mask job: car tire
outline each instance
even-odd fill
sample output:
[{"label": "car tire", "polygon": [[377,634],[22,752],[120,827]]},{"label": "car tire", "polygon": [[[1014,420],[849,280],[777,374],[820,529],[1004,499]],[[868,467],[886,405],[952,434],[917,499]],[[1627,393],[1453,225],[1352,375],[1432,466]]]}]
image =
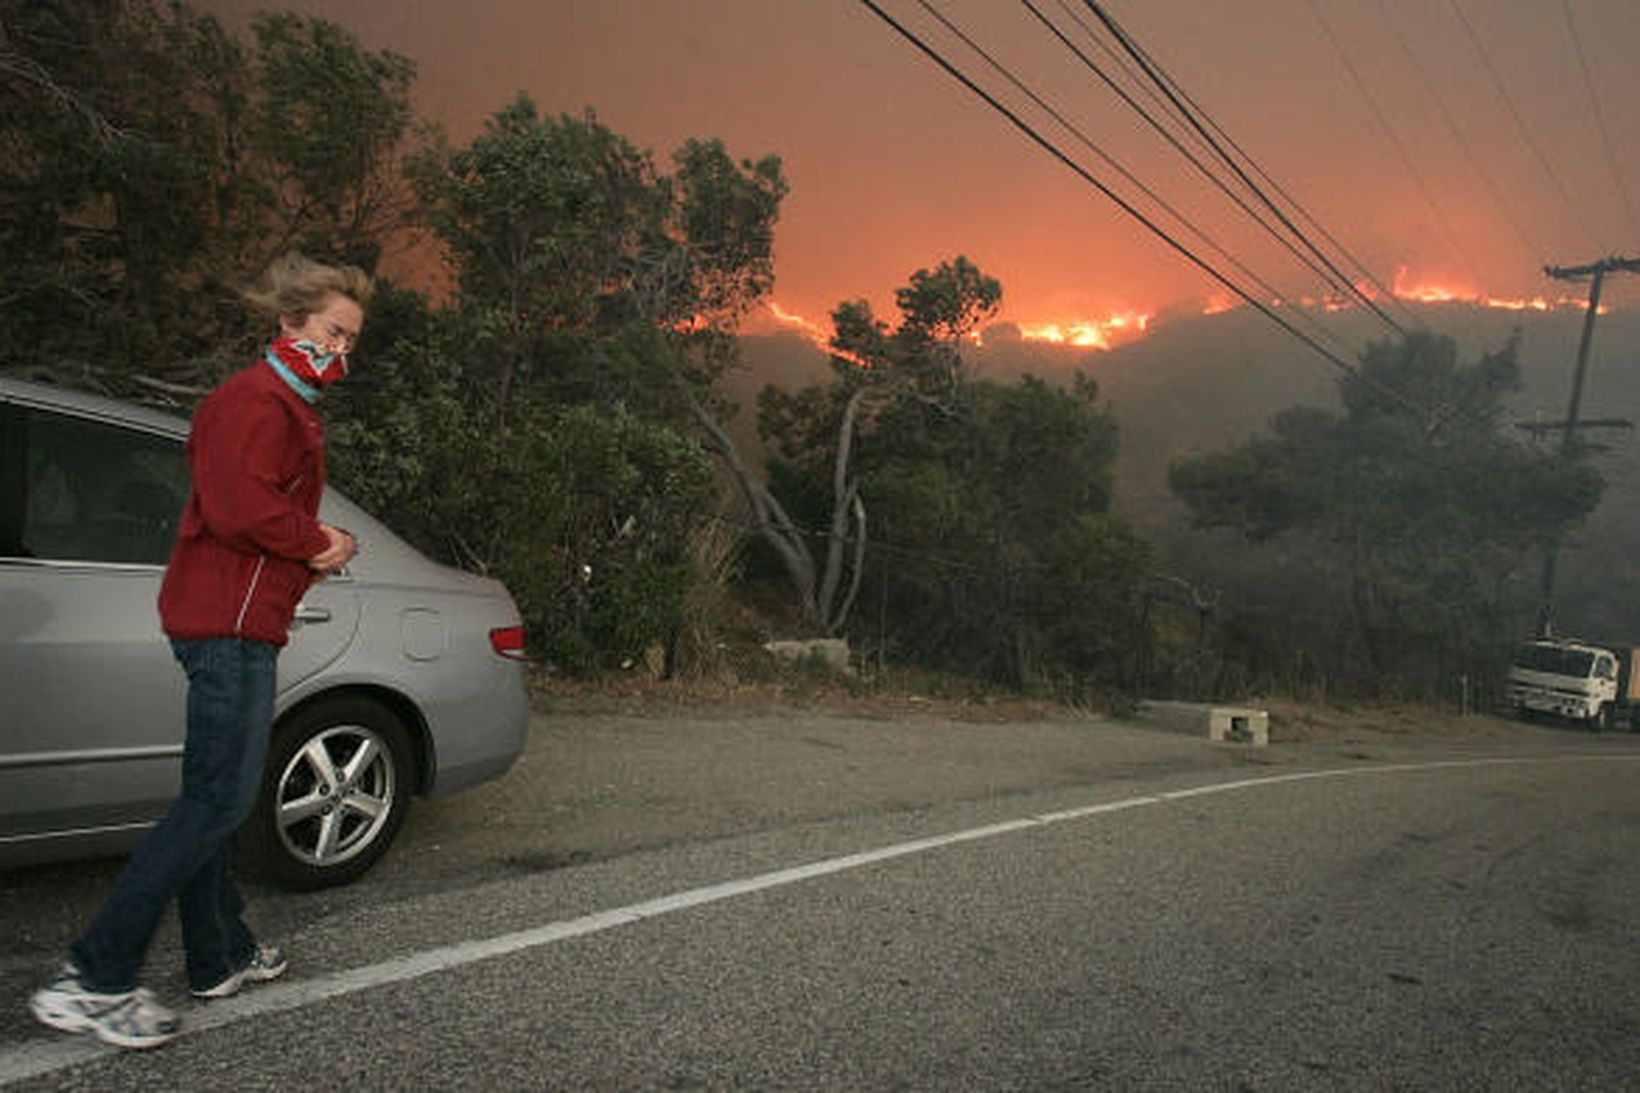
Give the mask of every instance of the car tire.
[{"label": "car tire", "polygon": [[410,737],[400,720],[384,705],[367,697],[354,695],[322,701],[299,711],[274,727],[257,807],[240,836],[255,871],[278,884],[296,889],[313,889],[348,883],[365,872],[387,851],[403,822],[414,783]]},{"label": "car tire", "polygon": [[1588,721],[1589,731],[1598,732],[1607,731],[1612,728],[1614,719],[1613,707],[1611,703],[1606,703],[1601,705],[1592,717]]}]

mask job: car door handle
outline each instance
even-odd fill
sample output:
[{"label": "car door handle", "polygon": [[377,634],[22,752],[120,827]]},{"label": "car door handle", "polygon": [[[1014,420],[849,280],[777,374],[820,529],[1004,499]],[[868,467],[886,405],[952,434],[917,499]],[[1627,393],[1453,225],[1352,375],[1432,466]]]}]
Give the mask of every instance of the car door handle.
[{"label": "car door handle", "polygon": [[299,604],[296,608],[293,621],[305,624],[327,622],[332,620],[332,613],[328,608]]}]

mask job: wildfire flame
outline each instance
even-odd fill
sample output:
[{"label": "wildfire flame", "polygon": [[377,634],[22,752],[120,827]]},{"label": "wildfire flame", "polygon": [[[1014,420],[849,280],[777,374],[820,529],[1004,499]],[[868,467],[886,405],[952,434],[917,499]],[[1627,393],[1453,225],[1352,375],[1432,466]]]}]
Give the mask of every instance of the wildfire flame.
[{"label": "wildfire flame", "polygon": [[1417,278],[1406,266],[1398,267],[1391,289],[1396,298],[1415,302],[1432,303],[1467,303],[1490,308],[1514,311],[1532,311],[1547,312],[1560,307],[1584,307],[1586,301],[1566,296],[1551,298],[1542,296],[1528,297],[1501,297],[1491,296],[1469,286],[1442,283],[1428,278]]},{"label": "wildfire flame", "polygon": [[[1148,330],[1153,315],[1137,312],[1114,313],[1102,319],[1074,319],[1019,324],[1020,334],[1025,340],[1070,346],[1103,349],[1139,337]],[[827,352],[835,352],[829,346],[829,334],[816,323],[801,315],[786,309],[776,302],[770,300],[765,311],[777,327],[797,333]],[[981,335],[976,331],[966,337],[976,345],[981,344]]]},{"label": "wildfire flame", "polygon": [[776,321],[777,326],[793,331],[827,354],[847,361],[858,367],[868,369],[872,367],[869,362],[850,353],[842,352],[830,345],[830,336],[817,324],[803,316],[786,310],[771,299],[766,306],[767,314]]},{"label": "wildfire flame", "polygon": [[1119,342],[1132,340],[1146,332],[1152,315],[1141,313],[1117,313],[1103,319],[1066,321],[1035,324],[1021,324],[1021,334],[1025,339],[1088,348],[1108,349]]},{"label": "wildfire flame", "polygon": [[[1390,297],[1411,303],[1438,304],[1456,303],[1502,310],[1547,312],[1562,308],[1585,308],[1586,300],[1571,296],[1502,297],[1489,295],[1463,283],[1414,273],[1408,266],[1398,267],[1389,289]],[[1127,310],[1091,320],[1082,318],[1018,323],[1019,334],[1024,340],[1063,346],[1103,350],[1138,339],[1148,333],[1154,314]],[[828,332],[805,316],[787,310],[771,299],[764,310],[774,327],[797,333],[823,351],[835,355]],[[1274,307],[1288,304],[1331,312],[1348,310],[1359,305],[1353,299],[1332,295],[1272,301]],[[1243,307],[1242,299],[1220,292],[1206,299],[1201,313],[1209,317]],[[1361,293],[1371,299],[1383,293],[1363,284]],[[978,343],[977,333],[969,338]]]},{"label": "wildfire flame", "polygon": [[830,338],[821,327],[803,316],[785,310],[776,301],[770,300],[767,305],[767,312],[782,326],[793,329],[822,348],[826,348]]},{"label": "wildfire flame", "polygon": [[[1563,295],[1556,297],[1504,297],[1490,295],[1460,282],[1450,282],[1426,275],[1417,275],[1404,265],[1397,269],[1388,294],[1391,298],[1412,303],[1438,304],[1455,303],[1502,310],[1547,312],[1562,308],[1584,308],[1587,302],[1578,297]],[[1355,300],[1336,295],[1321,297],[1306,296],[1292,301],[1271,300],[1273,307],[1291,303],[1307,308],[1338,312],[1358,306]],[[1220,294],[1209,299],[1201,312],[1205,315],[1216,315],[1240,306],[1243,301]],[[1364,283],[1357,286],[1362,296],[1372,300],[1381,298],[1385,295],[1372,286]]]}]

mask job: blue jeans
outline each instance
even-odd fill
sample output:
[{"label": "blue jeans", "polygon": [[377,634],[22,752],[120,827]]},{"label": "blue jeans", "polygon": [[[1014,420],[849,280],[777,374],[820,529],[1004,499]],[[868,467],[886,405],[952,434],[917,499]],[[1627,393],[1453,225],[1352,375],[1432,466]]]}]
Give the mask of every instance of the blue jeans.
[{"label": "blue jeans", "polygon": [[115,994],[133,989],[160,917],[173,897],[178,901],[190,988],[203,991],[249,963],[257,942],[242,920],[243,901],[230,876],[230,839],[252,810],[258,794],[274,707],[277,648],[269,643],[236,639],[172,640],[172,648],[187,676],[187,722],[180,794],[161,821],[137,849],[85,933],[70,949],[86,988]]}]

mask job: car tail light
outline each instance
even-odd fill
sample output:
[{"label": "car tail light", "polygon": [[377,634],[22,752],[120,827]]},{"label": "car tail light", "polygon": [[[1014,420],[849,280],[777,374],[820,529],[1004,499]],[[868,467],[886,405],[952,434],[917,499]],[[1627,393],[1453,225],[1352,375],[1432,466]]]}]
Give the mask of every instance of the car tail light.
[{"label": "car tail light", "polygon": [[493,649],[498,655],[512,659],[526,659],[526,645],[525,630],[523,626],[493,628],[489,633],[490,642]]}]

